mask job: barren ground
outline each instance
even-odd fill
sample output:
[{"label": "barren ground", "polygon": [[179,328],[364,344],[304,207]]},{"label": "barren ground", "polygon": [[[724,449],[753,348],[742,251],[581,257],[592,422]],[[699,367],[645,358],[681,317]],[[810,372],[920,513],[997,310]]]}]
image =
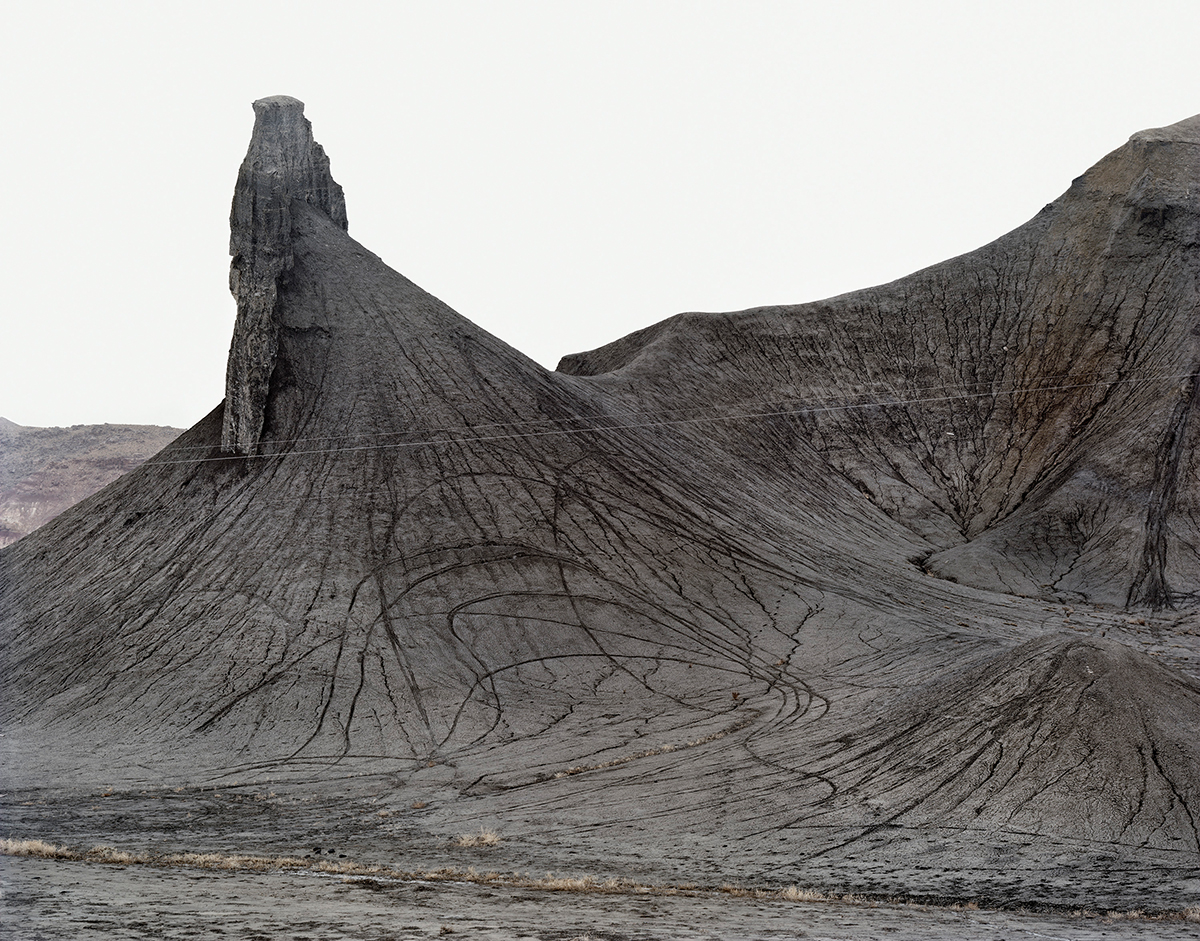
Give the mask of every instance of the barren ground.
[{"label": "barren ground", "polygon": [[3,888],[0,928],[8,937],[30,939],[154,938],[159,939],[413,939],[462,936],[488,941],[592,939],[598,941],[645,939],[964,939],[1115,939],[1152,937],[1166,941],[1196,937],[1195,923],[1146,921],[1102,914],[1081,915],[959,910],[912,905],[783,901],[733,897],[710,891],[674,895],[555,892],[451,882],[389,881],[297,872],[247,873],[0,857]]}]

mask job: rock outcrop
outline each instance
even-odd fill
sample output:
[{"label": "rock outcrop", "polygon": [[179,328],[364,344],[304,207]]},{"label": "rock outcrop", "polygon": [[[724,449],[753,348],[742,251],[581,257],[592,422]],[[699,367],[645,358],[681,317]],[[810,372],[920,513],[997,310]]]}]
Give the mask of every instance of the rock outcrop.
[{"label": "rock outcrop", "polygon": [[329,161],[320,145],[313,140],[310,122],[303,115],[303,103],[287,96],[275,96],[254,102],[256,119],[252,142],[238,175],[231,214],[231,253],[230,289],[237,301],[238,311],[227,370],[225,417],[221,444],[226,451],[253,454],[261,435],[282,325],[278,308],[278,291],[293,267],[292,234],[293,205],[300,203],[315,207],[344,230],[348,228],[343,191],[331,176]]},{"label": "rock outcrop", "polygon": [[[721,314],[683,314],[548,371],[473,325],[348,237],[343,204],[295,101],[262,101],[234,212],[234,289],[239,305],[227,401],[157,457],[0,554],[0,649],[8,788],[264,780],[347,803],[353,790],[405,807],[437,797],[431,813],[403,833],[407,853],[487,820],[503,829],[513,865],[559,869],[588,864],[670,881],[802,881],[865,891],[1139,907],[1200,903],[1200,743],[1196,444],[1198,119],[1134,136],[1023,227],[982,249],[890,284],[812,304]],[[398,837],[382,822],[361,837],[379,847]]]}]

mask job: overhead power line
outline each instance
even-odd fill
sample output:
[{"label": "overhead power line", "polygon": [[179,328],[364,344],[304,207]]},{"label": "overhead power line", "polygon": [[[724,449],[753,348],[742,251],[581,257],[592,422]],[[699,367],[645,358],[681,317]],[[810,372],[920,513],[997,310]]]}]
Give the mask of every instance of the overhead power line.
[{"label": "overhead power line", "polygon": [[[1019,386],[998,390],[841,403],[827,403],[749,412],[723,413],[711,407],[667,410],[623,410],[618,414],[547,418],[485,423],[456,430],[473,432],[487,428],[511,428],[531,425],[588,422],[586,426],[490,434],[473,434],[400,441],[379,441],[248,455],[229,454],[216,457],[201,457],[148,461],[142,466],[162,466],[236,460],[266,460],[305,455],[422,448],[523,439],[541,438],[723,422],[749,421],[778,417],[796,417],[835,411],[851,411],[968,400],[1107,386],[1184,380],[1195,377],[1196,373],[1176,373],[1050,385]],[[397,436],[404,431],[333,436],[298,437],[269,442],[276,445]],[[703,414],[676,418],[667,417],[630,421],[624,419],[655,415],[668,415],[677,412],[699,412]],[[174,450],[210,451],[212,446],[188,446]],[[946,386],[913,389],[918,392]]]}]

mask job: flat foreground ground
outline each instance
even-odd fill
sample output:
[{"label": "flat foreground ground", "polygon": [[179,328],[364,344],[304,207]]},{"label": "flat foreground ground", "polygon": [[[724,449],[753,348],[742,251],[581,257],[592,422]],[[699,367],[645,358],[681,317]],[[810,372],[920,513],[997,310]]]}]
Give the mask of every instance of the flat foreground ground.
[{"label": "flat foreground ground", "polygon": [[615,894],[543,891],[452,882],[392,881],[295,872],[249,873],[7,857],[0,857],[3,900],[0,910],[0,935],[24,941],[103,938],[158,939],[417,939],[460,935],[483,941],[509,939],[620,941],[639,939],[991,939],[1195,939],[1196,924],[1105,918],[944,909],[916,906],[758,900],[704,892],[666,896],[639,893]]}]

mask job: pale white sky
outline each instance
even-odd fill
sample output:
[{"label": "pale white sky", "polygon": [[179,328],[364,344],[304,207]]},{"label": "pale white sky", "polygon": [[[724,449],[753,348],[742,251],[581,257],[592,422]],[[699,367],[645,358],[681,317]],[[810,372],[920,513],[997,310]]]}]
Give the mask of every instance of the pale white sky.
[{"label": "pale white sky", "polygon": [[892,279],[985,243],[1027,220],[1089,166],[1139,129],[1173,123],[1200,111],[1200,2],[1151,0],[728,2],[654,0],[419,2],[207,0],[203,3],[44,0],[8,6],[0,49],[2,165],[8,184],[0,251],[3,279],[0,414],[25,426],[124,421],[190,426],[220,401],[235,306],[227,291],[228,215],[232,186],[252,128],[251,100],[276,93],[301,98],[346,192],[351,235],[470,319],[547,365],[683,310],[722,310],[812,300]]}]

